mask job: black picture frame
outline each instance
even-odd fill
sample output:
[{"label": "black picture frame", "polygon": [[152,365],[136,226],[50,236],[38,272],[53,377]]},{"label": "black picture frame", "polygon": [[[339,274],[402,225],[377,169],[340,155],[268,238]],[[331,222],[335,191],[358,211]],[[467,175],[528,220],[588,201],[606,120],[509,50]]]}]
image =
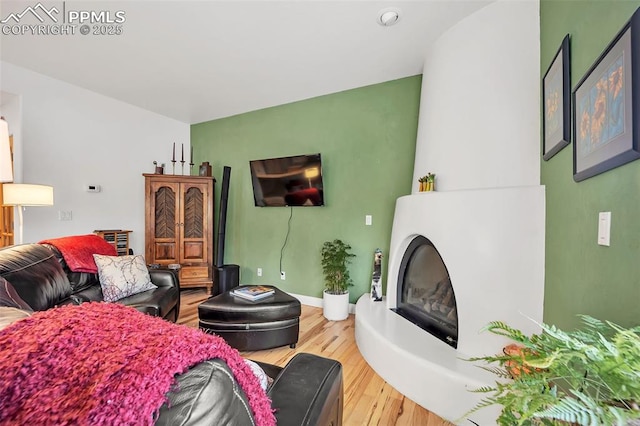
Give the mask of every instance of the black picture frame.
[{"label": "black picture frame", "polygon": [[542,158],[547,161],[569,144],[571,139],[570,110],[571,103],[570,98],[571,94],[570,85],[570,37],[568,33],[564,38],[557,52],[547,70],[542,80]]},{"label": "black picture frame", "polygon": [[615,37],[577,85],[572,94],[574,143],[573,152],[573,177],[576,182],[584,180],[640,158],[638,127],[640,120],[640,54],[634,54],[640,47],[640,7]]}]

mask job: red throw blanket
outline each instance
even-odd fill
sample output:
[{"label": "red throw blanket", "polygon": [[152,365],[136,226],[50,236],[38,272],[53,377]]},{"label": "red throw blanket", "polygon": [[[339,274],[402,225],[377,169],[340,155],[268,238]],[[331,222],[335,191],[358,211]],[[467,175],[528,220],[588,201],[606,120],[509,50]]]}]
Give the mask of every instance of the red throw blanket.
[{"label": "red throw blanket", "polygon": [[70,305],[39,312],[0,331],[0,425],[68,424],[81,425],[107,425],[122,424],[151,425],[173,384],[175,375],[185,372],[189,367],[207,359],[220,358],[226,362],[249,399],[249,403],[257,425],[275,425],[275,418],[268,399],[257,378],[236,350],[228,346],[220,337],[143,314],[132,308],[117,304],[94,302],[75,306]]},{"label": "red throw blanket", "polygon": [[117,252],[114,246],[95,234],[71,236],[45,240],[39,242],[39,244],[50,244],[57,248],[60,252],[70,270],[76,272],[99,273],[92,254],[97,254],[111,256],[116,256]]}]

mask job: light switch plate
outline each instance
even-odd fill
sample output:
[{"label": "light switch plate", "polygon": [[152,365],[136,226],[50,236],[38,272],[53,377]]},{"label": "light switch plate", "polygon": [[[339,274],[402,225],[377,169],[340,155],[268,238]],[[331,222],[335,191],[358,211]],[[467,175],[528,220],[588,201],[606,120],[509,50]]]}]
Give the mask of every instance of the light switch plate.
[{"label": "light switch plate", "polygon": [[72,211],[58,211],[58,217],[60,221],[71,221],[72,219]]},{"label": "light switch plate", "polygon": [[365,225],[369,225],[368,226],[372,225],[372,215],[366,215],[365,218]]},{"label": "light switch plate", "polygon": [[598,239],[597,241],[599,245],[606,246],[610,246],[610,236],[611,216],[611,212],[599,212],[598,231]]}]

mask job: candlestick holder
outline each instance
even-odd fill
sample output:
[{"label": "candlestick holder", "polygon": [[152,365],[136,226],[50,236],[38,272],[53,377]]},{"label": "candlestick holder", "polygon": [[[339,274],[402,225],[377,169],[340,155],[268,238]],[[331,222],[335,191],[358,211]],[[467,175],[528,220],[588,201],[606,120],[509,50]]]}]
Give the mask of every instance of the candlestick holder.
[{"label": "candlestick holder", "polygon": [[172,161],[171,159],[172,167],[172,175],[175,175],[175,165],[176,161],[174,158]]},{"label": "candlestick holder", "polygon": [[185,161],[183,160],[179,161],[181,162],[181,169],[182,167],[181,175],[184,175],[184,167]]},{"label": "candlestick holder", "polygon": [[193,175],[193,169],[194,163],[192,162],[194,160],[190,160],[192,161],[189,163],[190,168],[189,169],[189,174],[190,176]]}]

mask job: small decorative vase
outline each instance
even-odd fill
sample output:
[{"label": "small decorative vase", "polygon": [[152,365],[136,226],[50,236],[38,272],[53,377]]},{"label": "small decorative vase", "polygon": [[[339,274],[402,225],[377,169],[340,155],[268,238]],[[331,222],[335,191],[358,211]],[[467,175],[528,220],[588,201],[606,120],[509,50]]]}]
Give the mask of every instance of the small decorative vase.
[{"label": "small decorative vase", "polygon": [[203,162],[199,167],[199,176],[211,176],[212,174],[212,168],[209,162]]}]

